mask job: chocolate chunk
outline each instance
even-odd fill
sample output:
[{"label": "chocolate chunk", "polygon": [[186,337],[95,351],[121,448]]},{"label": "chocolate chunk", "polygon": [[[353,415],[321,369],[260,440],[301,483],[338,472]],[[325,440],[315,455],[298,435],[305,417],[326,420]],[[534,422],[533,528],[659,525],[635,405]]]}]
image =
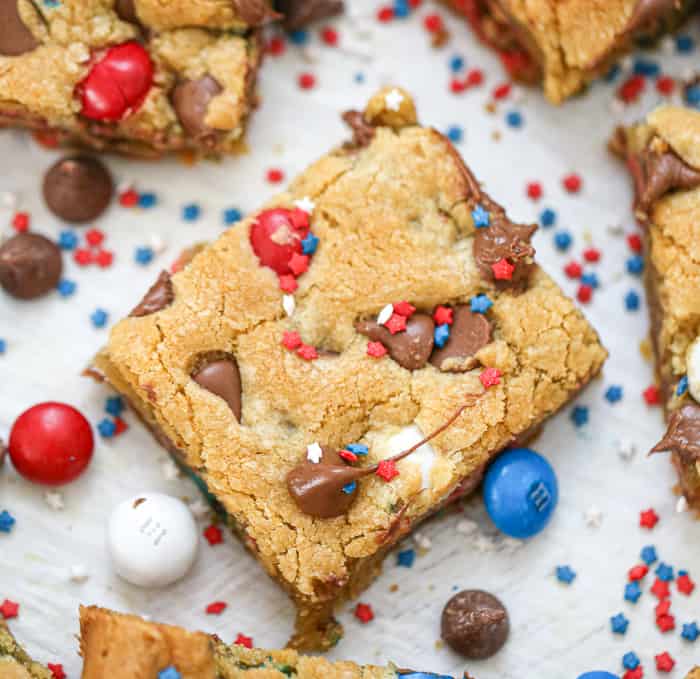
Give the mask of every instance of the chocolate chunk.
[{"label": "chocolate chunk", "polygon": [[167,271],[163,270],[160,274],[157,280],[147,292],[139,304],[134,308],[130,314],[133,317],[143,317],[159,311],[168,306],[174,301],[174,292],[170,275]]},{"label": "chocolate chunk", "polygon": [[431,317],[426,314],[415,313],[407,320],[406,330],[393,334],[385,327],[369,320],[361,321],[356,324],[356,330],[372,340],[381,342],[388,350],[392,358],[400,365],[409,370],[416,370],[425,366],[431,354],[434,343],[434,323]]},{"label": "chocolate chunk", "polygon": [[[476,229],[473,247],[473,252],[476,263],[481,275],[484,280],[494,282],[498,289],[509,288],[520,290],[525,288],[531,271],[534,266],[533,258],[535,251],[529,241],[538,227],[535,225],[521,225],[510,222],[501,208],[493,204],[489,204],[491,226]],[[496,279],[492,266],[501,260],[505,260],[514,267],[511,278],[506,280]]]},{"label": "chocolate chunk", "polygon": [[659,443],[651,449],[650,453],[665,452],[674,452],[687,464],[700,461],[700,405],[693,403],[687,403],[671,414],[667,431]]},{"label": "chocolate chunk", "polygon": [[357,495],[357,490],[347,493],[343,491],[344,487],[371,472],[371,470],[350,467],[339,455],[337,451],[322,446],[322,457],[319,463],[314,463],[306,458],[288,473],[287,478],[288,491],[302,512],[316,518],[333,518],[347,514]]},{"label": "chocolate chunk", "polygon": [[43,195],[48,208],[59,218],[72,223],[84,223],[94,220],[104,212],[111,201],[114,189],[112,178],[107,168],[96,158],[81,155],[62,158],[49,168],[44,178]]},{"label": "chocolate chunk", "polygon": [[120,19],[124,21],[137,24],[140,23],[135,5],[135,0],[116,0],[115,6],[115,10]]},{"label": "chocolate chunk", "polygon": [[280,15],[273,11],[268,0],[232,0],[233,7],[236,14],[242,21],[251,26],[257,26],[280,18]]},{"label": "chocolate chunk", "polygon": [[623,34],[643,31],[653,33],[658,30],[660,21],[668,14],[675,10],[680,10],[682,3],[678,0],[638,0],[627,23],[622,32]]},{"label": "chocolate chunk", "polygon": [[42,295],[55,288],[60,279],[62,271],[62,260],[61,251],[55,243],[41,235],[33,233],[19,233],[5,242],[0,247],[0,284],[9,294],[20,299],[32,299]]},{"label": "chocolate chunk", "polygon": [[650,149],[646,149],[630,162],[630,169],[635,182],[637,206],[645,212],[658,200],[666,194],[675,190],[686,190],[700,186],[700,171],[694,169],[684,162],[680,157],[670,150],[658,153]]},{"label": "chocolate chunk", "polygon": [[241,396],[242,390],[240,372],[234,357],[229,357],[209,362],[192,374],[192,379],[205,389],[222,398],[228,405],[236,418],[240,423],[241,417]]},{"label": "chocolate chunk", "polygon": [[345,111],[341,116],[343,120],[353,131],[353,140],[349,146],[362,148],[368,146],[372,142],[376,130],[374,126],[367,122],[362,112],[354,110]]},{"label": "chocolate chunk", "polygon": [[182,82],[175,87],[172,96],[173,105],[181,125],[189,135],[199,139],[215,134],[216,131],[205,123],[209,102],[223,90],[220,85],[212,76],[206,75],[198,79]]},{"label": "chocolate chunk", "polygon": [[468,305],[457,305],[453,311],[453,319],[448,340],[442,348],[435,348],[429,361],[441,370],[452,372],[458,372],[471,369],[472,365],[467,359],[474,356],[480,349],[491,341],[491,324],[483,314],[472,313]]},{"label": "chocolate chunk", "polygon": [[470,659],[484,659],[493,656],[504,645],[509,633],[509,621],[507,612],[502,603],[490,593],[479,590],[466,590],[457,594],[448,601],[442,613],[441,628],[441,637],[452,649]]},{"label": "chocolate chunk", "polygon": [[2,0],[0,3],[0,55],[5,56],[17,56],[35,50],[39,43],[27,26],[23,22],[19,13],[18,4],[19,0]]},{"label": "chocolate chunk", "polygon": [[285,30],[292,31],[303,29],[313,22],[329,18],[343,12],[343,0],[275,0],[275,6],[284,16],[283,23]]}]

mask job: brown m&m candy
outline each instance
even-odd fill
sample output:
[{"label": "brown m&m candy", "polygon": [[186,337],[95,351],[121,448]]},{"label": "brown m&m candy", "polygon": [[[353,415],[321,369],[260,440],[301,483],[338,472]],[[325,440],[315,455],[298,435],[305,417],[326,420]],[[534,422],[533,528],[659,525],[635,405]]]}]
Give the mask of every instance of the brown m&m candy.
[{"label": "brown m&m candy", "polygon": [[465,590],[457,594],[450,599],[443,610],[441,624],[441,637],[453,650],[470,659],[484,659],[492,656],[504,645],[509,633],[509,621],[507,612],[502,603],[490,593],[480,590]]},{"label": "brown m&m candy", "polygon": [[114,190],[113,180],[107,168],[97,159],[89,156],[80,155],[61,158],[46,173],[43,185],[43,195],[48,208],[59,218],[72,223],[84,223],[94,220],[104,212],[111,201]]},{"label": "brown m&m candy", "polygon": [[0,284],[9,294],[20,299],[32,299],[42,295],[55,288],[60,279],[62,271],[62,259],[60,250],[56,244],[43,236],[33,233],[20,233],[0,245]]}]

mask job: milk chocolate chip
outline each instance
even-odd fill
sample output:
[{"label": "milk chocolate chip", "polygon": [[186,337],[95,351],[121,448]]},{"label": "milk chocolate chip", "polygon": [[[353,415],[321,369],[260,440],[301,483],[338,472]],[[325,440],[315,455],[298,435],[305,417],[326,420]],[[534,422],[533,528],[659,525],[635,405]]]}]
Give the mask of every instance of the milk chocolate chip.
[{"label": "milk chocolate chip", "polygon": [[670,14],[674,10],[680,10],[681,4],[680,0],[638,0],[626,25],[622,32],[629,33],[640,31],[656,32],[657,28],[657,24],[663,19],[666,14]]},{"label": "milk chocolate chip", "polygon": [[284,15],[283,24],[286,30],[291,31],[302,29],[316,21],[329,18],[343,12],[343,4],[342,0],[276,0],[275,5],[278,10]]},{"label": "milk chocolate chip", "polygon": [[22,20],[18,6],[19,0],[1,0],[0,5],[0,56],[18,56],[35,49],[39,44],[35,37]]},{"label": "milk chocolate chip", "polygon": [[112,178],[107,168],[97,158],[80,155],[62,158],[49,168],[45,176],[43,186],[43,195],[48,208],[59,218],[72,223],[84,223],[94,220],[104,212],[111,201],[114,189]]},{"label": "milk chocolate chip", "polygon": [[441,348],[436,348],[433,352],[429,362],[441,370],[451,372],[458,372],[471,369],[473,362],[468,360],[472,357],[491,340],[491,325],[483,314],[473,313],[468,305],[457,305],[453,311],[453,322],[450,328],[450,335],[445,345]]},{"label": "milk chocolate chip", "polygon": [[387,349],[391,357],[400,365],[409,370],[416,370],[425,366],[432,352],[434,343],[434,323],[431,317],[426,314],[414,313],[407,321],[406,330],[393,334],[385,327],[369,320],[361,321],[356,324],[356,330],[373,341],[380,341]]},{"label": "milk chocolate chip", "polygon": [[233,7],[236,14],[242,21],[251,26],[257,26],[280,18],[280,15],[273,11],[268,0],[232,0]]},{"label": "milk chocolate chip", "polygon": [[19,233],[5,242],[0,247],[0,284],[9,294],[20,299],[32,299],[42,295],[55,288],[60,279],[62,271],[62,259],[60,250],[56,244],[43,236],[33,233]]},{"label": "milk chocolate chip", "polygon": [[376,130],[374,126],[367,122],[362,112],[355,110],[348,110],[341,115],[342,119],[353,131],[353,141],[347,145],[362,148],[368,146],[372,142]]},{"label": "milk chocolate chip", "polygon": [[692,189],[700,185],[700,171],[694,169],[687,164],[678,156],[670,150],[660,153],[647,149],[641,153],[631,167],[635,182],[638,206],[645,211],[649,209],[653,203],[671,191]]},{"label": "milk chocolate chip", "polygon": [[139,304],[134,308],[130,314],[133,317],[142,317],[157,312],[170,305],[174,299],[174,292],[170,275],[167,271],[163,270],[156,281],[147,292]]},{"label": "milk chocolate chip", "polygon": [[235,359],[228,357],[209,362],[192,374],[192,379],[203,388],[220,397],[226,402],[236,418],[240,422],[242,409],[241,400],[242,389],[240,373]]},{"label": "milk chocolate chip", "polygon": [[507,612],[502,603],[490,593],[479,590],[466,590],[457,594],[449,600],[443,611],[441,623],[441,635],[443,640],[455,651],[470,659],[484,659],[493,656],[504,645],[509,633],[509,621]]},{"label": "milk chocolate chip", "polygon": [[650,453],[663,452],[675,452],[686,464],[695,461],[700,461],[700,406],[695,403],[687,403],[671,414],[667,431],[661,441],[651,449]]},{"label": "milk chocolate chip", "polygon": [[172,97],[173,105],[182,126],[188,134],[196,138],[202,138],[217,132],[205,123],[208,107],[211,100],[222,92],[222,86],[213,78],[207,74],[195,80],[189,80],[176,85]]},{"label": "milk chocolate chip", "polygon": [[140,23],[135,5],[135,0],[116,0],[115,6],[115,10],[120,19],[124,21],[137,24]]}]

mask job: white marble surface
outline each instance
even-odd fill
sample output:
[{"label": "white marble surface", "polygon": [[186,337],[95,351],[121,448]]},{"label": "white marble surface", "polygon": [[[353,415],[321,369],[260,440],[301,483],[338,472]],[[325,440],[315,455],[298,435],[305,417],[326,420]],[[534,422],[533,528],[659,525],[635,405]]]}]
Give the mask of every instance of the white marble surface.
[{"label": "white marble surface", "polygon": [[[648,676],[654,677],[653,655],[667,649],[677,660],[676,677],[700,658],[700,641],[692,645],[680,639],[680,624],[698,616],[700,595],[672,597],[679,629],[662,636],[653,623],[654,598],[646,592],[636,607],[622,600],[626,570],[637,562],[641,546],[655,543],[662,559],[700,579],[700,524],[675,512],[674,480],[667,458],[643,455],[662,432],[661,413],[644,405],[640,393],[652,380],[652,370],[638,349],[647,331],[646,312],[626,313],[622,299],[629,288],[642,292],[639,280],[625,273],[626,241],[607,227],[633,233],[628,182],[603,145],[616,119],[610,108],[612,86],[599,84],[587,96],[558,109],[548,107],[537,92],[526,92],[518,104],[508,99],[493,116],[484,109],[491,88],[504,80],[496,60],[476,43],[460,21],[449,19],[453,40],[442,50],[431,49],[421,23],[427,7],[409,19],[383,27],[372,18],[377,2],[352,0],[354,18],[337,21],[344,49],[324,48],[316,36],[306,51],[291,47],[283,58],[269,58],[261,75],[262,106],[252,124],[248,156],[189,169],[172,160],[155,164],[108,161],[119,179],[158,193],[160,206],[150,211],[113,209],[99,222],[118,258],[110,270],[80,269],[69,261],[67,275],[78,283],[77,294],[68,300],[55,295],[22,305],[0,294],[0,334],[9,346],[0,361],[0,435],[6,435],[16,415],[37,402],[54,399],[71,402],[97,424],[109,391],[80,377],[81,370],[107,334],[90,326],[89,314],[99,305],[115,320],[130,309],[162,265],[170,264],[182,246],[221,233],[220,210],[233,205],[250,211],[274,192],[264,174],[273,165],[291,176],[347,135],[336,113],[362,104],[378,85],[393,81],[415,92],[421,120],[444,130],[453,123],[463,126],[466,138],[458,147],[491,193],[519,219],[534,219],[544,205],[556,208],[561,226],[574,234],[573,256],[589,242],[603,250],[602,262],[594,267],[602,286],[585,310],[612,354],[603,376],[578,401],[590,407],[590,424],[575,430],[567,411],[553,420],[535,447],[552,461],[560,478],[560,506],[548,530],[523,546],[514,546],[495,535],[477,497],[462,514],[438,518],[422,528],[423,546],[430,546],[409,571],[388,560],[384,574],[361,599],[373,605],[377,619],[363,627],[345,610],[346,637],[330,655],[365,662],[385,661],[458,675],[466,668],[478,678],[573,677],[593,667],[621,673],[621,655],[632,648],[641,656]],[[285,643],[293,621],[292,605],[231,536],[214,549],[203,542],[195,568],[185,580],[163,591],[144,591],[125,584],[111,572],[104,547],[105,524],[111,509],[127,496],[145,490],[195,497],[195,488],[185,480],[169,480],[163,466],[165,455],[129,414],[130,431],[115,441],[98,441],[92,468],[78,481],[63,489],[64,510],[50,509],[40,488],[24,481],[7,465],[0,475],[0,508],[12,511],[18,522],[11,535],[0,534],[0,596],[22,604],[12,629],[39,660],[62,662],[72,679],[80,675],[75,639],[79,603],[101,604],[216,633],[230,641],[239,631],[253,636],[257,645],[275,647]],[[489,661],[469,664],[437,645],[440,610],[454,588],[485,588],[501,596],[512,616],[512,637],[502,652]],[[17,192],[36,229],[56,237],[62,227],[42,206],[39,189],[42,172],[54,158],[20,134],[2,131],[0,191]],[[448,58],[457,52],[487,72],[486,86],[456,97],[448,92]],[[576,288],[561,272],[570,256],[555,252],[551,229],[535,236],[539,259],[571,294]],[[133,263],[133,250],[159,237],[168,248],[146,269]],[[584,176],[584,189],[578,197],[565,194],[560,179],[572,169]],[[651,535],[638,527],[638,512],[652,505],[662,519]],[[607,619],[621,610],[631,619],[626,638],[612,636]],[[668,72],[679,75],[698,58],[667,53]],[[557,582],[552,572],[559,564],[569,564],[579,575],[569,588]],[[181,221],[182,204],[199,201],[205,212],[196,224]],[[533,178],[543,182],[545,196],[537,205],[525,197],[525,183]],[[299,91],[295,77],[306,69],[316,74],[320,84],[310,92]],[[526,120],[522,130],[512,130],[503,123],[506,111],[520,109]],[[624,399],[611,407],[602,396],[610,383],[624,386]],[[205,616],[204,607],[216,599],[230,604],[222,616]],[[80,585],[69,579],[71,566],[84,566],[89,578]],[[627,461],[618,454],[618,441],[636,446],[638,453]],[[603,515],[599,528],[588,526],[584,516],[596,507]],[[465,518],[479,523],[475,534],[458,530]],[[2,230],[9,232],[10,212],[0,214]],[[638,117],[646,107],[640,104],[625,114]],[[364,84],[354,82],[357,71],[366,74]]]}]

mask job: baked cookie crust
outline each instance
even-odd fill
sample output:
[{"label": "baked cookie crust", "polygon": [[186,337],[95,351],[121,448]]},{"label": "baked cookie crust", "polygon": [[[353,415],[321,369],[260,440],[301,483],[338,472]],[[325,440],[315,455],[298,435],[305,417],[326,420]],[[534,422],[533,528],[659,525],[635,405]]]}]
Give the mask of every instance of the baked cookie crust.
[{"label": "baked cookie crust", "polygon": [[0,619],[0,678],[5,679],[51,679],[52,673],[45,667],[33,661],[30,657],[15,640],[11,634],[4,620]]}]

